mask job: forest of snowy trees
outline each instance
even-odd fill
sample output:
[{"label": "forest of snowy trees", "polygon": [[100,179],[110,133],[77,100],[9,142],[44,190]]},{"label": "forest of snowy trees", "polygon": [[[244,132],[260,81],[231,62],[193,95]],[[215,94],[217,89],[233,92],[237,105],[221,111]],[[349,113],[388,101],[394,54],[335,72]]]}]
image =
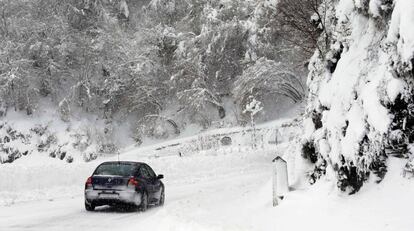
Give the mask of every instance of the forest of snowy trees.
[{"label": "forest of snowy trees", "polygon": [[[277,118],[279,107],[303,102],[307,92],[305,84],[308,60],[315,49],[317,39],[322,30],[322,18],[315,17],[320,1],[306,0],[308,7],[302,8],[302,1],[280,0],[280,9],[274,0],[227,1],[217,0],[159,0],[145,1],[123,0],[66,0],[62,1],[46,0],[0,0],[0,116],[6,118],[10,111],[24,113],[30,117],[45,108],[57,111],[61,121],[70,123],[80,117],[93,115],[102,122],[100,132],[110,140],[111,132],[127,120],[131,136],[139,145],[145,137],[162,139],[178,134],[189,125],[194,124],[204,129],[216,126],[248,125],[250,116],[242,111],[253,100],[261,101],[264,108],[260,120],[264,121]],[[117,148],[109,141],[98,150],[112,152]]]},{"label": "forest of snowy trees", "polygon": [[[111,124],[113,120],[122,120],[128,117],[134,118],[137,127],[148,135],[154,135],[150,128],[143,130],[143,125],[163,123],[173,127],[177,133],[186,124],[195,123],[207,128],[214,122],[230,115],[237,120],[235,124],[243,124],[249,116],[241,113],[251,97],[264,103],[267,119],[276,118],[271,112],[278,104],[302,102],[306,93],[305,81],[307,61],[313,52],[320,29],[309,19],[317,8],[302,8],[302,1],[286,1],[285,10],[277,11],[276,1],[264,0],[260,1],[178,0],[129,1],[125,0],[72,0],[58,1],[48,0],[18,1],[2,0],[0,23],[1,48],[0,57],[0,101],[1,115],[5,116],[9,110],[21,111],[31,116],[39,107],[39,101],[51,99],[50,106],[58,108],[62,120],[70,122],[72,112],[79,110],[97,115]],[[307,1],[311,4],[319,1]]]}]

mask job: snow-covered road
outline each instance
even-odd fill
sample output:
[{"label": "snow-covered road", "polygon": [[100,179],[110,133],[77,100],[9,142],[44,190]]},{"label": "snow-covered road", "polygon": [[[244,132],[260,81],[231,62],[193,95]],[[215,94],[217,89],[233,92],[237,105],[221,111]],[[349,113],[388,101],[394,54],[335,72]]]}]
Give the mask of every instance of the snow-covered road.
[{"label": "snow-covered road", "polygon": [[[147,230],[251,230],[253,224],[243,221],[246,218],[254,218],[256,212],[250,208],[257,206],[256,198],[263,198],[262,191],[269,184],[271,176],[271,169],[269,152],[243,153],[228,152],[219,157],[215,154],[207,153],[181,158],[176,156],[172,157],[150,158],[145,159],[157,172],[165,174],[166,194],[166,201],[164,207],[154,207],[145,213],[129,211],[108,207],[100,207],[94,212],[88,212],[84,211],[82,192],[84,178],[97,163],[77,166],[71,166],[78,170],[76,174],[72,169],[67,169],[54,162],[38,167],[34,163],[30,168],[33,174],[30,186],[37,187],[36,191],[48,191],[47,182],[57,182],[53,178],[60,178],[52,172],[60,172],[63,184],[78,181],[69,177],[79,178],[79,187],[59,187],[55,188],[53,183],[49,189],[55,193],[38,195],[35,201],[17,201],[0,207],[0,230],[136,230],[141,227]],[[19,164],[28,165],[23,162],[2,169],[4,174],[14,175],[14,182],[22,180],[25,174],[19,172]],[[31,198],[26,194],[31,192],[16,186],[15,190],[22,191],[22,197]],[[141,159],[133,154],[124,156],[130,159]],[[271,198],[271,192],[266,196],[270,206]],[[64,175],[68,176],[65,182]],[[32,183],[37,180],[37,184]]]}]

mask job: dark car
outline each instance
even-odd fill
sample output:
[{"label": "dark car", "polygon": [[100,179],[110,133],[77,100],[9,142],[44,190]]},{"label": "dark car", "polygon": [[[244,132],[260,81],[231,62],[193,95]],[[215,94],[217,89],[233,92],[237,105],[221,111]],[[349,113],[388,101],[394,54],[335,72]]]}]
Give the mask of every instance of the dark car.
[{"label": "dark car", "polygon": [[93,211],[96,206],[107,205],[123,205],[138,208],[142,211],[145,211],[148,207],[148,205],[164,205],[165,191],[164,184],[159,180],[163,178],[163,175],[156,175],[150,166],[144,163],[125,161],[114,161],[112,162],[105,162],[101,164],[96,168],[91,177],[88,178],[85,184],[85,209],[88,211]]}]

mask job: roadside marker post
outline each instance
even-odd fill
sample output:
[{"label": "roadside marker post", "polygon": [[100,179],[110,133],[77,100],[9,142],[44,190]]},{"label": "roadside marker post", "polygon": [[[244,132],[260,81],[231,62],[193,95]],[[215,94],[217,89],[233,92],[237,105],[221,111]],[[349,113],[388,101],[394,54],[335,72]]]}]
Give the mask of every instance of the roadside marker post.
[{"label": "roadside marker post", "polygon": [[273,163],[273,207],[277,206],[279,202],[278,201],[279,199],[283,199],[284,195],[289,192],[288,176],[287,167],[287,163],[284,159],[279,156],[278,156],[272,161]]}]

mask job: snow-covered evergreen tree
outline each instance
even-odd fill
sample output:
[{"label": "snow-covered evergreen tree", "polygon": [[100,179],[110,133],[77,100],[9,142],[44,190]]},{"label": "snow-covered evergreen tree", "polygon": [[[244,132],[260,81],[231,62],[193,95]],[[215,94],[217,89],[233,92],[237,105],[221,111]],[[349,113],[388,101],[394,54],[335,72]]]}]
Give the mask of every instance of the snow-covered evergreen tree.
[{"label": "snow-covered evergreen tree", "polygon": [[325,23],[325,31],[318,43],[325,43],[328,34],[329,43],[325,50],[317,50],[311,60],[308,84],[310,90],[305,122],[306,132],[303,138],[303,155],[315,164],[315,172],[311,175],[312,181],[325,173],[337,179],[339,188],[353,193],[357,191],[369,177],[376,177],[380,182],[386,173],[387,159],[390,155],[407,156],[412,155],[407,147],[413,142],[413,80],[414,35],[411,28],[414,24],[414,3],[409,0],[387,1],[377,0],[365,1],[337,0],[324,0],[321,5],[327,6],[324,10],[327,15]]}]

